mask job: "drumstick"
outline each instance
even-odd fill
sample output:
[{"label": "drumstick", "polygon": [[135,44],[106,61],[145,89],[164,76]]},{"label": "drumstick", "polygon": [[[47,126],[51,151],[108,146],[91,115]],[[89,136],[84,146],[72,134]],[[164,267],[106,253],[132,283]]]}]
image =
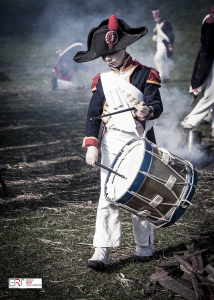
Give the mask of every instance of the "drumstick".
[{"label": "drumstick", "polygon": [[90,119],[90,121],[94,121],[94,120],[103,118],[104,117],[111,116],[112,115],[121,113],[133,110],[136,110],[135,107],[133,107],[123,110],[119,111],[104,115],[96,117]]},{"label": "drumstick", "polygon": [[[125,176],[118,173],[112,170],[112,169],[105,166],[97,162],[95,162],[96,165],[112,173],[114,173],[114,174],[119,176],[125,179],[127,178]],[[79,157],[85,160],[86,159],[85,156],[84,156],[80,154],[78,154]]]},{"label": "drumstick", "polygon": [[[129,111],[136,110],[136,108],[134,107],[129,108],[124,110],[119,111],[104,115],[92,118],[90,118],[90,121],[92,121],[103,118],[109,116],[116,114],[117,114]],[[145,106],[149,106],[160,103],[156,101],[149,103],[149,105],[143,105]]]}]

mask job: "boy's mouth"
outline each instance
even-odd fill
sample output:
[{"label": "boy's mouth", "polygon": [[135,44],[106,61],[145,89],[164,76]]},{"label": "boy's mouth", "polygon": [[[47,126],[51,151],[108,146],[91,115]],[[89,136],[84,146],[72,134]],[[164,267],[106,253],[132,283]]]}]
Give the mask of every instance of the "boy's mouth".
[{"label": "boy's mouth", "polygon": [[110,66],[114,66],[115,62],[111,62],[107,64]]}]

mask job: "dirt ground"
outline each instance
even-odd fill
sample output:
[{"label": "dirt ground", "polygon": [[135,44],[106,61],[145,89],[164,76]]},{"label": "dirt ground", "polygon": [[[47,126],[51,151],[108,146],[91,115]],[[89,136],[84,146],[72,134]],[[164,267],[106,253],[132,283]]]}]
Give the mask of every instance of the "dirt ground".
[{"label": "dirt ground", "polygon": [[[110,249],[109,267],[106,272],[97,273],[87,268],[86,264],[93,252],[92,244],[99,191],[99,169],[87,166],[84,161],[79,160],[78,153],[86,154],[81,148],[84,131],[87,108],[91,94],[89,90],[83,89],[76,91],[51,91],[51,87],[39,89],[36,85],[16,85],[12,83],[0,88],[1,105],[0,118],[0,164],[7,165],[7,170],[2,176],[6,183],[8,190],[8,196],[4,196],[0,185],[0,203],[1,211],[0,215],[1,266],[2,273],[1,277],[0,298],[5,299],[128,299],[145,299],[142,293],[146,280],[154,270],[155,264],[169,258],[173,250],[179,251],[184,248],[184,244],[194,237],[199,237],[205,233],[207,240],[213,241],[214,224],[213,219],[213,197],[214,163],[212,159],[204,161],[203,165],[197,165],[198,175],[198,188],[193,199],[193,204],[174,226],[164,229],[155,231],[155,240],[156,252],[153,259],[146,264],[136,266],[133,262],[133,256],[135,249],[129,212],[122,211],[123,241],[122,247]],[[14,291],[8,290],[8,279],[15,276],[43,278],[43,289],[39,291]],[[205,149],[204,153],[209,153],[209,157],[212,158],[214,144],[210,134],[210,125],[204,125],[199,128],[203,133],[201,146]],[[151,299],[168,299],[168,292],[160,289],[153,294]],[[15,262],[16,257],[20,258]]]},{"label": "dirt ground", "polygon": [[[38,91],[38,88],[21,86],[13,86],[9,88],[0,88],[1,103],[0,120],[0,164],[6,164],[7,170],[3,176],[8,188],[8,197],[3,197],[3,191],[0,189],[1,201],[3,207],[7,204],[18,206],[22,207],[27,205],[32,208],[48,204],[53,205],[65,203],[80,203],[90,201],[96,202],[98,197],[99,185],[99,172],[97,167],[93,168],[89,167],[79,159],[78,154],[81,153],[85,155],[85,151],[81,147],[84,134],[85,122],[88,104],[90,97],[90,91],[81,89],[77,91],[59,91],[55,92],[50,90],[42,91]],[[202,133],[201,146],[209,156],[209,160],[202,161],[202,166],[196,161],[196,167],[200,174],[208,173],[212,175],[214,164],[212,157],[214,148],[214,138],[211,138],[211,132],[210,125],[202,125],[198,127]]]},{"label": "dirt ground", "polygon": [[82,138],[84,135],[85,117],[89,96],[85,91],[73,92],[39,92],[36,90],[28,90],[22,87],[18,88],[13,88],[9,89],[1,89],[1,125],[0,129],[1,139],[0,147],[1,155],[1,164],[6,164],[8,168],[4,176],[8,189],[8,198],[1,197],[1,204],[14,205],[22,207],[28,205],[33,208],[47,204],[52,205],[67,203],[80,203],[91,200],[98,191],[98,174],[97,169],[93,169],[88,167],[78,159],[78,153],[84,153],[81,149]]}]

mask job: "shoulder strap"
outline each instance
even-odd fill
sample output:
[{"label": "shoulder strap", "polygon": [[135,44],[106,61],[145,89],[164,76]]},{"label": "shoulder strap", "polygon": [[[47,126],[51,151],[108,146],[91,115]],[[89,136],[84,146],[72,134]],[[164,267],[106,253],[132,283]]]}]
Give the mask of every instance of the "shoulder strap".
[{"label": "shoulder strap", "polygon": [[[122,110],[128,108],[127,104],[123,98],[119,89],[114,75],[112,71],[105,73],[101,73],[101,80],[103,89],[109,108],[110,113]],[[135,132],[137,135],[136,125],[133,117],[131,111],[127,111],[127,112],[119,114],[114,115],[110,116],[112,117],[114,122],[117,129],[129,132]]]},{"label": "shoulder strap", "polygon": [[123,90],[124,90],[140,102],[143,101],[143,93],[133,85],[130,83],[120,78],[121,77],[114,76],[118,86],[120,88]]},{"label": "shoulder strap", "polygon": [[163,38],[169,43],[170,41],[168,37],[162,30],[160,24],[157,23],[156,26],[158,32],[162,37]]},{"label": "shoulder strap", "polygon": [[206,16],[205,17],[202,22],[203,25],[204,23],[205,22],[208,17],[209,19],[209,14]]}]

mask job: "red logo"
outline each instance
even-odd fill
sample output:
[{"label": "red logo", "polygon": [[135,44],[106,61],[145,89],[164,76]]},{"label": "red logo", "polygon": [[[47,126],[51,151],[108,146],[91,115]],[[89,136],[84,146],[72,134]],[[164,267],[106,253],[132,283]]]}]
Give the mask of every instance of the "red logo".
[{"label": "red logo", "polygon": [[114,30],[110,30],[112,31],[107,32],[105,39],[108,45],[109,45],[109,49],[112,49],[114,44],[116,44],[118,41],[118,35],[116,31]]},{"label": "red logo", "polygon": [[18,286],[21,286],[21,279],[15,279],[16,284],[18,284]]}]

